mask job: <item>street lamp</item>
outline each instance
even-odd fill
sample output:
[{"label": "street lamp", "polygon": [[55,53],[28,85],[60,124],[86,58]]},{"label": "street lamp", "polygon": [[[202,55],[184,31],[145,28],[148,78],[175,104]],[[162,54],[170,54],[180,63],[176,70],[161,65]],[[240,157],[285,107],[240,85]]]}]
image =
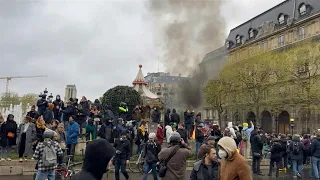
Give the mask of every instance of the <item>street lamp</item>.
[{"label": "street lamp", "polygon": [[51,103],[52,103],[53,97],[52,93],[50,93],[50,95],[48,97],[48,102]]},{"label": "street lamp", "polygon": [[293,135],[293,129],[295,125],[294,122],[294,118],[290,118],[290,125],[291,131],[291,135]]},{"label": "street lamp", "polygon": [[273,119],[273,120],[275,123],[276,133],[278,134],[279,133],[278,120],[279,111],[277,107],[274,111],[272,108],[271,112]]}]

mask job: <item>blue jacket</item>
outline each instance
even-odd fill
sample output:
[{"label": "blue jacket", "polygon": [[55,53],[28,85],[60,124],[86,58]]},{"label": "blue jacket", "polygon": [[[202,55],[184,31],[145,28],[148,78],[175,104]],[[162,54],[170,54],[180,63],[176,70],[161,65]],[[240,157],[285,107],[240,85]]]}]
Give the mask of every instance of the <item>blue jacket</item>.
[{"label": "blue jacket", "polygon": [[79,127],[78,123],[77,123],[73,121],[74,122],[69,122],[68,126],[67,127],[67,137],[66,144],[76,144],[78,143],[78,139]]}]

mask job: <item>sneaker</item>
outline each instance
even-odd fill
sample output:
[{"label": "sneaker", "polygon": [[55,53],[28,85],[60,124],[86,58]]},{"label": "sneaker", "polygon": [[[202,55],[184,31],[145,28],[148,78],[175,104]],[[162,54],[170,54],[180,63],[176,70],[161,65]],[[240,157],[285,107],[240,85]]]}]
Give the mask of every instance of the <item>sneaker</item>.
[{"label": "sneaker", "polygon": [[293,176],[294,179],[297,179],[297,176]]},{"label": "sneaker", "polygon": [[5,159],[3,158],[1,158],[0,161],[5,161]]},{"label": "sneaker", "polygon": [[34,158],[31,158],[31,160],[34,160]]},{"label": "sneaker", "polygon": [[27,158],[24,158],[24,161],[27,161]]},{"label": "sneaker", "polygon": [[300,178],[302,178],[301,174],[299,173],[296,175]]},{"label": "sneaker", "polygon": [[23,159],[21,158],[20,157],[19,162],[23,162]]},{"label": "sneaker", "polygon": [[7,161],[11,161],[11,158],[7,158]]}]

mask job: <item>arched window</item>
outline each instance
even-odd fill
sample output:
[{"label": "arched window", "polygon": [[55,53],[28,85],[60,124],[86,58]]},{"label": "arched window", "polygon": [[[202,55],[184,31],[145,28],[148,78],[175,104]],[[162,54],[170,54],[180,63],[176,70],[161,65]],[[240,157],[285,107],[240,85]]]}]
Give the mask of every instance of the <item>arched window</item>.
[{"label": "arched window", "polygon": [[231,48],[230,47],[230,42],[228,41],[226,41],[226,45],[225,43],[227,49]]},{"label": "arched window", "polygon": [[236,44],[241,44],[241,37],[242,36],[238,35],[236,37]]},{"label": "arched window", "polygon": [[280,15],[278,19],[280,25],[285,23],[285,15],[284,14],[280,14]]},{"label": "arched window", "polygon": [[307,8],[306,3],[305,5],[304,3],[300,5],[299,11],[301,16],[306,14],[307,12]]},{"label": "arched window", "polygon": [[250,29],[249,32],[249,36],[250,40],[252,37],[253,39],[255,35],[254,30],[255,29]]}]

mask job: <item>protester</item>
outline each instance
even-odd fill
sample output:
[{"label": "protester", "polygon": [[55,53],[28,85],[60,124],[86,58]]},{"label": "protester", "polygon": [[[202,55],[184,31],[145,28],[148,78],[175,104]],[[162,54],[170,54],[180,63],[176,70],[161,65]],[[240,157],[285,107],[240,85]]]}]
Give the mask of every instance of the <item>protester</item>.
[{"label": "protester", "polygon": [[262,155],[263,143],[258,127],[256,127],[256,128],[253,132],[252,130],[250,141],[251,145],[252,161],[252,168],[253,174],[262,175],[263,175],[260,169],[260,164],[262,159]]},{"label": "protester", "polygon": [[158,124],[156,135],[157,139],[161,146],[163,144],[164,134],[164,129],[163,122],[160,122],[160,124]]},{"label": "protester", "polygon": [[33,105],[32,104],[31,109],[27,114],[26,116],[28,116],[32,118],[32,121],[34,124],[37,119],[38,119],[39,115],[37,111],[35,111],[35,105]]},{"label": "protester", "polygon": [[61,120],[61,116],[60,111],[62,109],[64,109],[64,102],[61,100],[60,95],[56,95],[56,99],[57,100],[53,101],[54,109],[53,107],[54,119],[61,121],[59,120]]},{"label": "protester", "polygon": [[184,121],[185,129],[187,130],[188,136],[188,138],[189,140],[192,134],[194,121],[194,110],[190,112],[190,110],[186,110],[184,113]]},{"label": "protester", "polygon": [[107,172],[110,161],[115,154],[115,150],[114,149],[110,143],[104,139],[98,139],[98,140],[88,143],[85,150],[85,156],[82,169],[79,173],[75,174],[72,178],[72,180],[101,180],[103,176],[103,174]]},{"label": "protester", "polygon": [[161,113],[157,107],[154,107],[154,111],[153,111],[151,116],[152,120],[152,122],[158,123],[159,125],[161,117]]},{"label": "protester", "polygon": [[[162,149],[158,156],[160,163],[166,163],[167,165],[167,169],[164,177],[160,178],[163,180],[185,180],[186,178],[186,174],[187,158],[191,157],[192,153],[190,147],[185,143],[184,142],[179,133],[175,132],[173,132],[170,137],[169,146],[170,147]],[[168,158],[172,152],[172,156],[169,160]]]},{"label": "protester", "polygon": [[[170,124],[171,120],[171,115],[170,117],[171,110],[168,108],[164,116],[164,127],[165,127]],[[164,133],[165,135],[165,132]]]},{"label": "protester", "polygon": [[252,180],[251,173],[248,165],[246,159],[237,152],[237,147],[235,142],[233,138],[225,136],[219,140],[218,145],[219,151],[218,149],[219,158],[221,158],[220,165],[219,173],[220,179],[218,180],[232,180],[236,179],[243,180]]},{"label": "protester", "polygon": [[193,169],[190,176],[190,180],[219,180],[219,172],[218,174],[219,163],[217,160],[216,155],[216,151],[214,147],[209,145],[205,145],[203,148],[203,153],[204,155],[199,162],[198,160],[194,165]]},{"label": "protester", "polygon": [[144,160],[143,173],[143,180],[147,180],[147,177],[150,170],[152,170],[152,172],[154,180],[158,180],[157,175],[156,165],[158,161],[158,154],[159,154],[161,150],[161,146],[159,142],[156,139],[156,134],[154,133],[150,133],[149,135],[149,139],[146,145],[145,146],[145,150],[143,156]]},{"label": "protester", "polygon": [[48,107],[48,101],[46,99],[46,94],[42,94],[40,97],[42,98],[38,99],[37,104],[38,109],[38,113],[40,116],[45,114],[43,113],[45,112],[47,107]]},{"label": "protester", "polygon": [[96,133],[96,132],[93,119],[89,119],[88,122],[88,123],[85,129],[86,129],[86,141],[91,141],[96,139],[97,138]]},{"label": "protester", "polygon": [[144,121],[142,121],[140,126],[137,131],[137,136],[135,138],[135,143],[137,146],[137,150],[136,154],[139,154],[141,151],[141,147],[142,149],[141,144],[142,144],[146,142],[147,142],[148,138],[148,133],[145,126],[146,126],[146,122]]},{"label": "protester", "polygon": [[176,125],[180,123],[180,117],[178,113],[177,114],[176,109],[172,109],[172,112],[170,116],[170,123],[175,123]]},{"label": "protester", "polygon": [[275,162],[276,164],[276,177],[280,176],[279,175],[279,169],[281,168],[282,160],[282,144],[280,143],[280,139],[276,138],[274,139],[273,139],[271,147],[271,155],[270,159],[269,172],[268,176],[272,176],[273,168]]},{"label": "protester", "polygon": [[202,123],[198,124],[195,134],[196,145],[196,149],[195,154],[196,159],[198,159],[197,154],[198,156],[198,151],[201,146],[204,142],[204,138],[205,138],[203,131],[202,131],[204,127],[204,125],[205,124]]},{"label": "protester", "polygon": [[180,123],[179,122],[177,132],[179,133],[181,137],[184,141],[185,143],[189,144],[188,141],[188,136],[189,138],[188,133],[188,131],[184,128],[184,124]]},{"label": "protester", "polygon": [[33,118],[26,116],[23,123],[19,125],[19,127],[17,131],[18,143],[18,149],[19,157],[19,161],[21,162],[23,161],[22,157],[26,161],[28,157],[32,156],[33,152],[32,149],[33,143],[36,138],[36,129],[35,125],[31,122]]},{"label": "protester", "polygon": [[200,159],[202,159],[204,157],[205,153],[206,152],[204,152],[207,146],[211,146],[215,148],[216,152],[218,152],[218,149],[215,147],[218,147],[214,145],[216,144],[215,142],[215,138],[213,136],[209,136],[206,140],[206,143],[202,144],[198,151],[197,157]]},{"label": "protester", "polygon": [[0,113],[0,155],[1,161],[5,161],[6,159],[9,160],[9,156],[10,157],[8,153],[10,153],[9,147],[7,146],[8,142],[7,143],[7,139],[6,122],[5,124],[4,119],[2,115]]},{"label": "protester", "polygon": [[[17,124],[14,119],[14,115],[10,114],[7,117],[6,125],[6,129],[8,145],[7,150],[9,151],[7,152],[11,157],[11,152],[12,146],[15,146],[16,145],[17,131]],[[9,156],[9,160],[11,160],[10,158]]]},{"label": "protester", "polygon": [[172,127],[173,123],[171,122],[170,124],[165,127],[166,137],[166,141],[169,142],[170,140],[171,135],[173,132],[173,128]]},{"label": "protester", "polygon": [[38,142],[42,142],[43,140],[43,134],[46,129],[45,122],[43,119],[43,116],[40,116],[37,120],[35,124],[36,126],[36,136],[35,140],[33,144],[33,149],[34,151],[36,147],[38,143]]},{"label": "protester", "polygon": [[57,131],[58,121],[54,119],[51,121],[50,128],[51,130],[56,131],[56,129]]},{"label": "protester", "polygon": [[100,137],[101,138],[105,139],[109,142],[112,143],[114,142],[113,138],[113,134],[112,119],[111,121],[110,117],[107,117],[104,121],[103,119],[103,123],[100,129],[99,130],[98,134]]},{"label": "protester", "polygon": [[290,153],[290,156],[292,165],[292,169],[294,173],[294,174],[293,178],[302,177],[301,172],[302,174],[303,164],[303,153],[305,149],[305,147],[301,141],[300,143],[300,135],[296,134],[295,134],[292,139],[292,141],[289,145],[289,147],[288,149]]},{"label": "protester", "polygon": [[57,160],[59,156],[62,156],[62,151],[57,142],[53,141],[52,140],[54,135],[54,131],[50,130],[46,130],[43,135],[44,141],[39,143],[38,144],[34,153],[33,158],[37,160],[37,172],[35,180],[44,180],[46,179],[51,180],[55,180],[55,169],[57,165]]},{"label": "protester", "polygon": [[129,179],[129,176],[126,170],[126,165],[130,164],[129,163],[130,158],[131,154],[130,155],[131,151],[130,147],[131,147],[130,143],[126,138],[126,133],[122,133],[124,134],[121,134],[119,139],[116,139],[116,140],[113,146],[116,150],[116,154],[114,158],[115,176],[115,180],[120,180],[120,173],[119,175],[120,168],[122,173],[127,180]]},{"label": "protester", "polygon": [[49,128],[50,126],[50,124],[54,118],[54,114],[53,111],[54,105],[50,103],[46,109],[43,115],[43,117],[47,127]]},{"label": "protester", "polygon": [[74,155],[71,157],[71,161],[73,161],[75,152],[75,148],[78,143],[78,141],[79,125],[74,121],[75,117],[74,115],[69,117],[69,122],[67,128],[66,142],[67,146],[67,154],[70,155]]}]

